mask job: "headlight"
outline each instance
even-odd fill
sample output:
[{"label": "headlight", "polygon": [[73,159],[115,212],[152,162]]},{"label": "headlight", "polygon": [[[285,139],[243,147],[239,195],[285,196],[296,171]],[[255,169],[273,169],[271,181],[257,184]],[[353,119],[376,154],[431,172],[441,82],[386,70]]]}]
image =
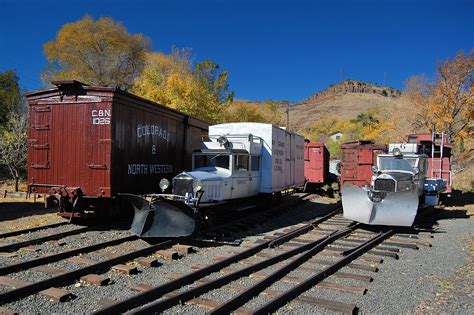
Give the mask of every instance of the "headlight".
[{"label": "headlight", "polygon": [[199,191],[203,188],[203,185],[201,181],[197,179],[196,178],[193,182],[193,192],[195,193]]},{"label": "headlight", "polygon": [[168,179],[164,178],[160,180],[159,185],[160,188],[163,193],[170,185],[170,183]]}]

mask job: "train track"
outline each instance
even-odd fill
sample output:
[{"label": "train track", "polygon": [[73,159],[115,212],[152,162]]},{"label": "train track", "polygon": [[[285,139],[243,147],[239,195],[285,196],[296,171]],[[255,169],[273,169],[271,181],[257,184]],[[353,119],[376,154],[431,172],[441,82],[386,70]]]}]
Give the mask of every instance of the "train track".
[{"label": "train track", "polygon": [[[264,276],[262,280],[250,287],[232,288],[242,292],[226,302],[211,309],[211,313],[220,314],[226,314],[237,310],[247,302],[261,293],[267,288],[307,262],[335,242],[352,234],[360,228],[360,224],[351,223],[327,235],[297,246],[290,246],[277,255],[260,260],[213,280],[206,280],[205,277],[213,273],[218,272],[231,265],[240,263],[260,253],[266,249],[278,247],[315,229],[317,225],[333,217],[341,209],[337,209],[325,217],[316,220],[302,227],[279,236],[272,240],[266,240],[216,263],[185,275],[175,280],[150,289],[142,293],[100,310],[95,314],[110,314],[132,310],[131,313],[142,314],[153,312],[161,312],[172,307],[198,298],[209,291],[221,288],[226,291],[232,283],[244,277],[248,277],[268,267],[281,264],[276,271]],[[395,230],[387,230],[369,238],[365,241],[350,248],[345,249],[340,258],[290,290],[274,297],[271,302],[252,312],[265,314],[276,310],[302,293],[348,264],[361,255],[366,253],[380,243],[394,234]],[[177,291],[183,287],[197,282],[198,285],[185,290]],[[140,308],[135,307],[148,303],[156,299],[161,299]],[[338,307],[334,303],[333,308]],[[348,306],[344,305],[346,311]]]},{"label": "train track", "polygon": [[[317,284],[341,290],[359,290],[335,285],[324,280],[329,276],[365,281],[372,281],[371,277],[340,271],[343,266],[375,272],[375,267],[350,262],[357,258],[373,263],[382,261],[381,257],[398,258],[396,247],[416,249],[419,244],[417,239],[406,239],[399,237],[395,240],[384,241],[396,232],[390,230],[380,234],[360,230],[359,226],[340,217],[335,217],[337,209],[326,216],[294,229],[262,238],[249,248],[224,258],[220,256],[216,263],[206,266],[192,266],[196,271],[182,275],[162,285],[151,288],[147,287],[145,292],[134,296],[121,302],[110,304],[96,313],[103,314],[120,312],[130,310],[140,313],[168,309],[180,303],[204,303],[211,312],[224,313],[241,308],[251,297],[261,295],[272,296],[275,301],[260,310],[251,310],[257,312],[267,312],[271,309],[276,309],[297,296],[299,301],[346,312],[355,306],[339,302],[313,299],[300,295],[308,288]],[[197,236],[169,239],[119,255],[115,255],[101,261],[93,261],[78,255],[91,253],[133,243],[139,239],[134,236],[127,236],[74,249],[5,266],[0,266],[0,286],[8,286],[12,288],[0,294],[0,305],[4,305],[37,293],[45,294],[49,297],[67,300],[70,295],[62,287],[79,279],[92,276],[100,280],[102,272],[118,266],[124,266],[131,261],[147,260],[147,256],[179,244],[187,244],[211,237],[215,241],[218,236],[227,236],[229,231],[247,228],[267,217],[277,215],[289,207],[293,207],[311,196],[307,194],[301,196],[294,202],[223,224],[207,230]],[[311,281],[290,291],[289,295],[270,290],[267,286],[279,281],[286,281],[288,273],[298,269],[318,271],[303,265],[308,261],[316,261],[327,264],[311,277]],[[246,291],[245,295],[224,303],[206,300],[198,297],[204,293],[221,287],[225,289]],[[54,275],[51,277],[31,283],[16,279],[14,274],[31,268]],[[262,278],[262,268],[278,267],[274,274],[265,275],[255,287],[240,287],[232,282],[243,277]],[[86,266],[71,270],[56,270],[46,265],[55,262],[60,262],[68,259],[82,260]],[[332,264],[316,259],[318,255],[339,259]],[[212,274],[225,272],[225,276],[211,280],[206,277]],[[277,251],[277,255],[270,258],[266,252],[270,249]],[[383,240],[385,244],[373,248]],[[254,261],[255,257],[264,258],[260,261]],[[235,265],[247,267],[238,270]],[[152,259],[148,259],[148,265],[152,265]],[[177,289],[184,290],[178,294]]]},{"label": "train track", "polygon": [[40,226],[14,231],[9,232],[0,234],[0,239],[2,239],[14,236],[31,233],[42,230],[47,229],[54,228],[65,225],[69,224],[69,222],[65,221],[63,222],[57,223]]},{"label": "train track", "polygon": [[[300,201],[305,200],[308,194],[305,194],[300,196],[296,202],[257,213],[244,218],[225,223],[203,231],[199,235],[165,240],[156,244],[115,257],[100,262],[92,263],[84,267],[71,271],[64,271],[50,278],[32,283],[29,283],[5,276],[10,274],[60,261],[69,258],[73,258],[80,254],[91,253],[104,248],[115,246],[138,240],[137,236],[128,236],[73,249],[57,253],[4,266],[0,266],[0,285],[12,287],[14,288],[0,295],[0,305],[14,301],[21,298],[88,275],[134,259],[142,257],[163,249],[172,247],[174,245],[195,239],[198,237],[203,237],[211,235],[215,238],[218,234],[222,235],[224,231],[228,231],[230,226],[237,224],[244,224],[245,219],[249,222],[255,221],[268,215],[283,211],[285,207],[296,205]],[[28,246],[83,233],[97,229],[97,227],[86,227],[35,238],[28,240],[0,246],[0,252],[10,252],[14,250],[18,250]],[[18,235],[61,226],[62,224],[48,225],[31,229],[12,232],[6,236]]]}]

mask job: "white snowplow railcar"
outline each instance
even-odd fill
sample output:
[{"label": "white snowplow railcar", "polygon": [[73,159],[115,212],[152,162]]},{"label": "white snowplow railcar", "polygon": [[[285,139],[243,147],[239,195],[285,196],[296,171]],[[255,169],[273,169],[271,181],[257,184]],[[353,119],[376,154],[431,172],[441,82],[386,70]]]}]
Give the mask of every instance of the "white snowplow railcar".
[{"label": "white snowplow railcar", "polygon": [[[209,221],[215,214],[217,207],[221,210],[241,210],[255,205],[257,200],[265,200],[272,195],[291,188],[301,187],[304,183],[304,137],[270,124],[241,122],[209,126],[209,141],[202,142],[201,151],[193,153],[193,170],[181,173],[174,177],[171,194],[155,194],[151,196],[151,202],[140,196],[127,196],[134,205],[135,215],[131,230],[136,234],[143,237],[165,237],[190,235],[195,229],[196,218],[205,218]],[[160,183],[160,187],[164,192],[171,184],[164,178]]]}]

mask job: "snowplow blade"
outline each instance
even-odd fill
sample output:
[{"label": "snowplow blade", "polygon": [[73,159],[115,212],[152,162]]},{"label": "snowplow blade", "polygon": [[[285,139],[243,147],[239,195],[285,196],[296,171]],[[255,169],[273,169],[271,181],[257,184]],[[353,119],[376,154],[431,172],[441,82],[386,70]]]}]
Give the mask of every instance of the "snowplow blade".
[{"label": "snowplow blade", "polygon": [[165,237],[173,237],[186,236],[192,234],[195,229],[195,217],[193,209],[181,202],[164,199],[159,199],[151,202],[140,196],[129,194],[120,194],[132,203],[134,210],[134,216],[131,228],[132,233],[142,238]]},{"label": "snowplow blade", "polygon": [[383,199],[379,201],[372,201],[369,197],[369,190],[351,185],[344,185],[342,196],[343,213],[344,217],[359,222],[372,225],[410,226],[413,224],[417,213],[419,200],[418,195],[415,191],[410,191],[387,193]]}]

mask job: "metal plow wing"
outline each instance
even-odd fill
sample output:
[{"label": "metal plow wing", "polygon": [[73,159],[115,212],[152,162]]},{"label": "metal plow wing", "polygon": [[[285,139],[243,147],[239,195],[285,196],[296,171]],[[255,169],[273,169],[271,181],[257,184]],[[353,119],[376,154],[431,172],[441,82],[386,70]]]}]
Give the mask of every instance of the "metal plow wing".
[{"label": "metal plow wing", "polygon": [[182,202],[160,199],[151,202],[140,196],[129,194],[119,194],[123,197],[130,201],[134,208],[134,217],[131,227],[131,231],[138,236],[143,238],[162,237],[173,237],[186,236],[192,234],[195,229],[195,217],[193,209],[192,209]]},{"label": "metal plow wing", "polygon": [[379,201],[372,201],[369,197],[369,190],[351,185],[344,185],[342,196],[342,200],[344,217],[366,224],[377,225],[410,226],[412,225],[418,210],[418,194],[414,191],[410,191],[390,193],[386,193],[385,197]]}]

